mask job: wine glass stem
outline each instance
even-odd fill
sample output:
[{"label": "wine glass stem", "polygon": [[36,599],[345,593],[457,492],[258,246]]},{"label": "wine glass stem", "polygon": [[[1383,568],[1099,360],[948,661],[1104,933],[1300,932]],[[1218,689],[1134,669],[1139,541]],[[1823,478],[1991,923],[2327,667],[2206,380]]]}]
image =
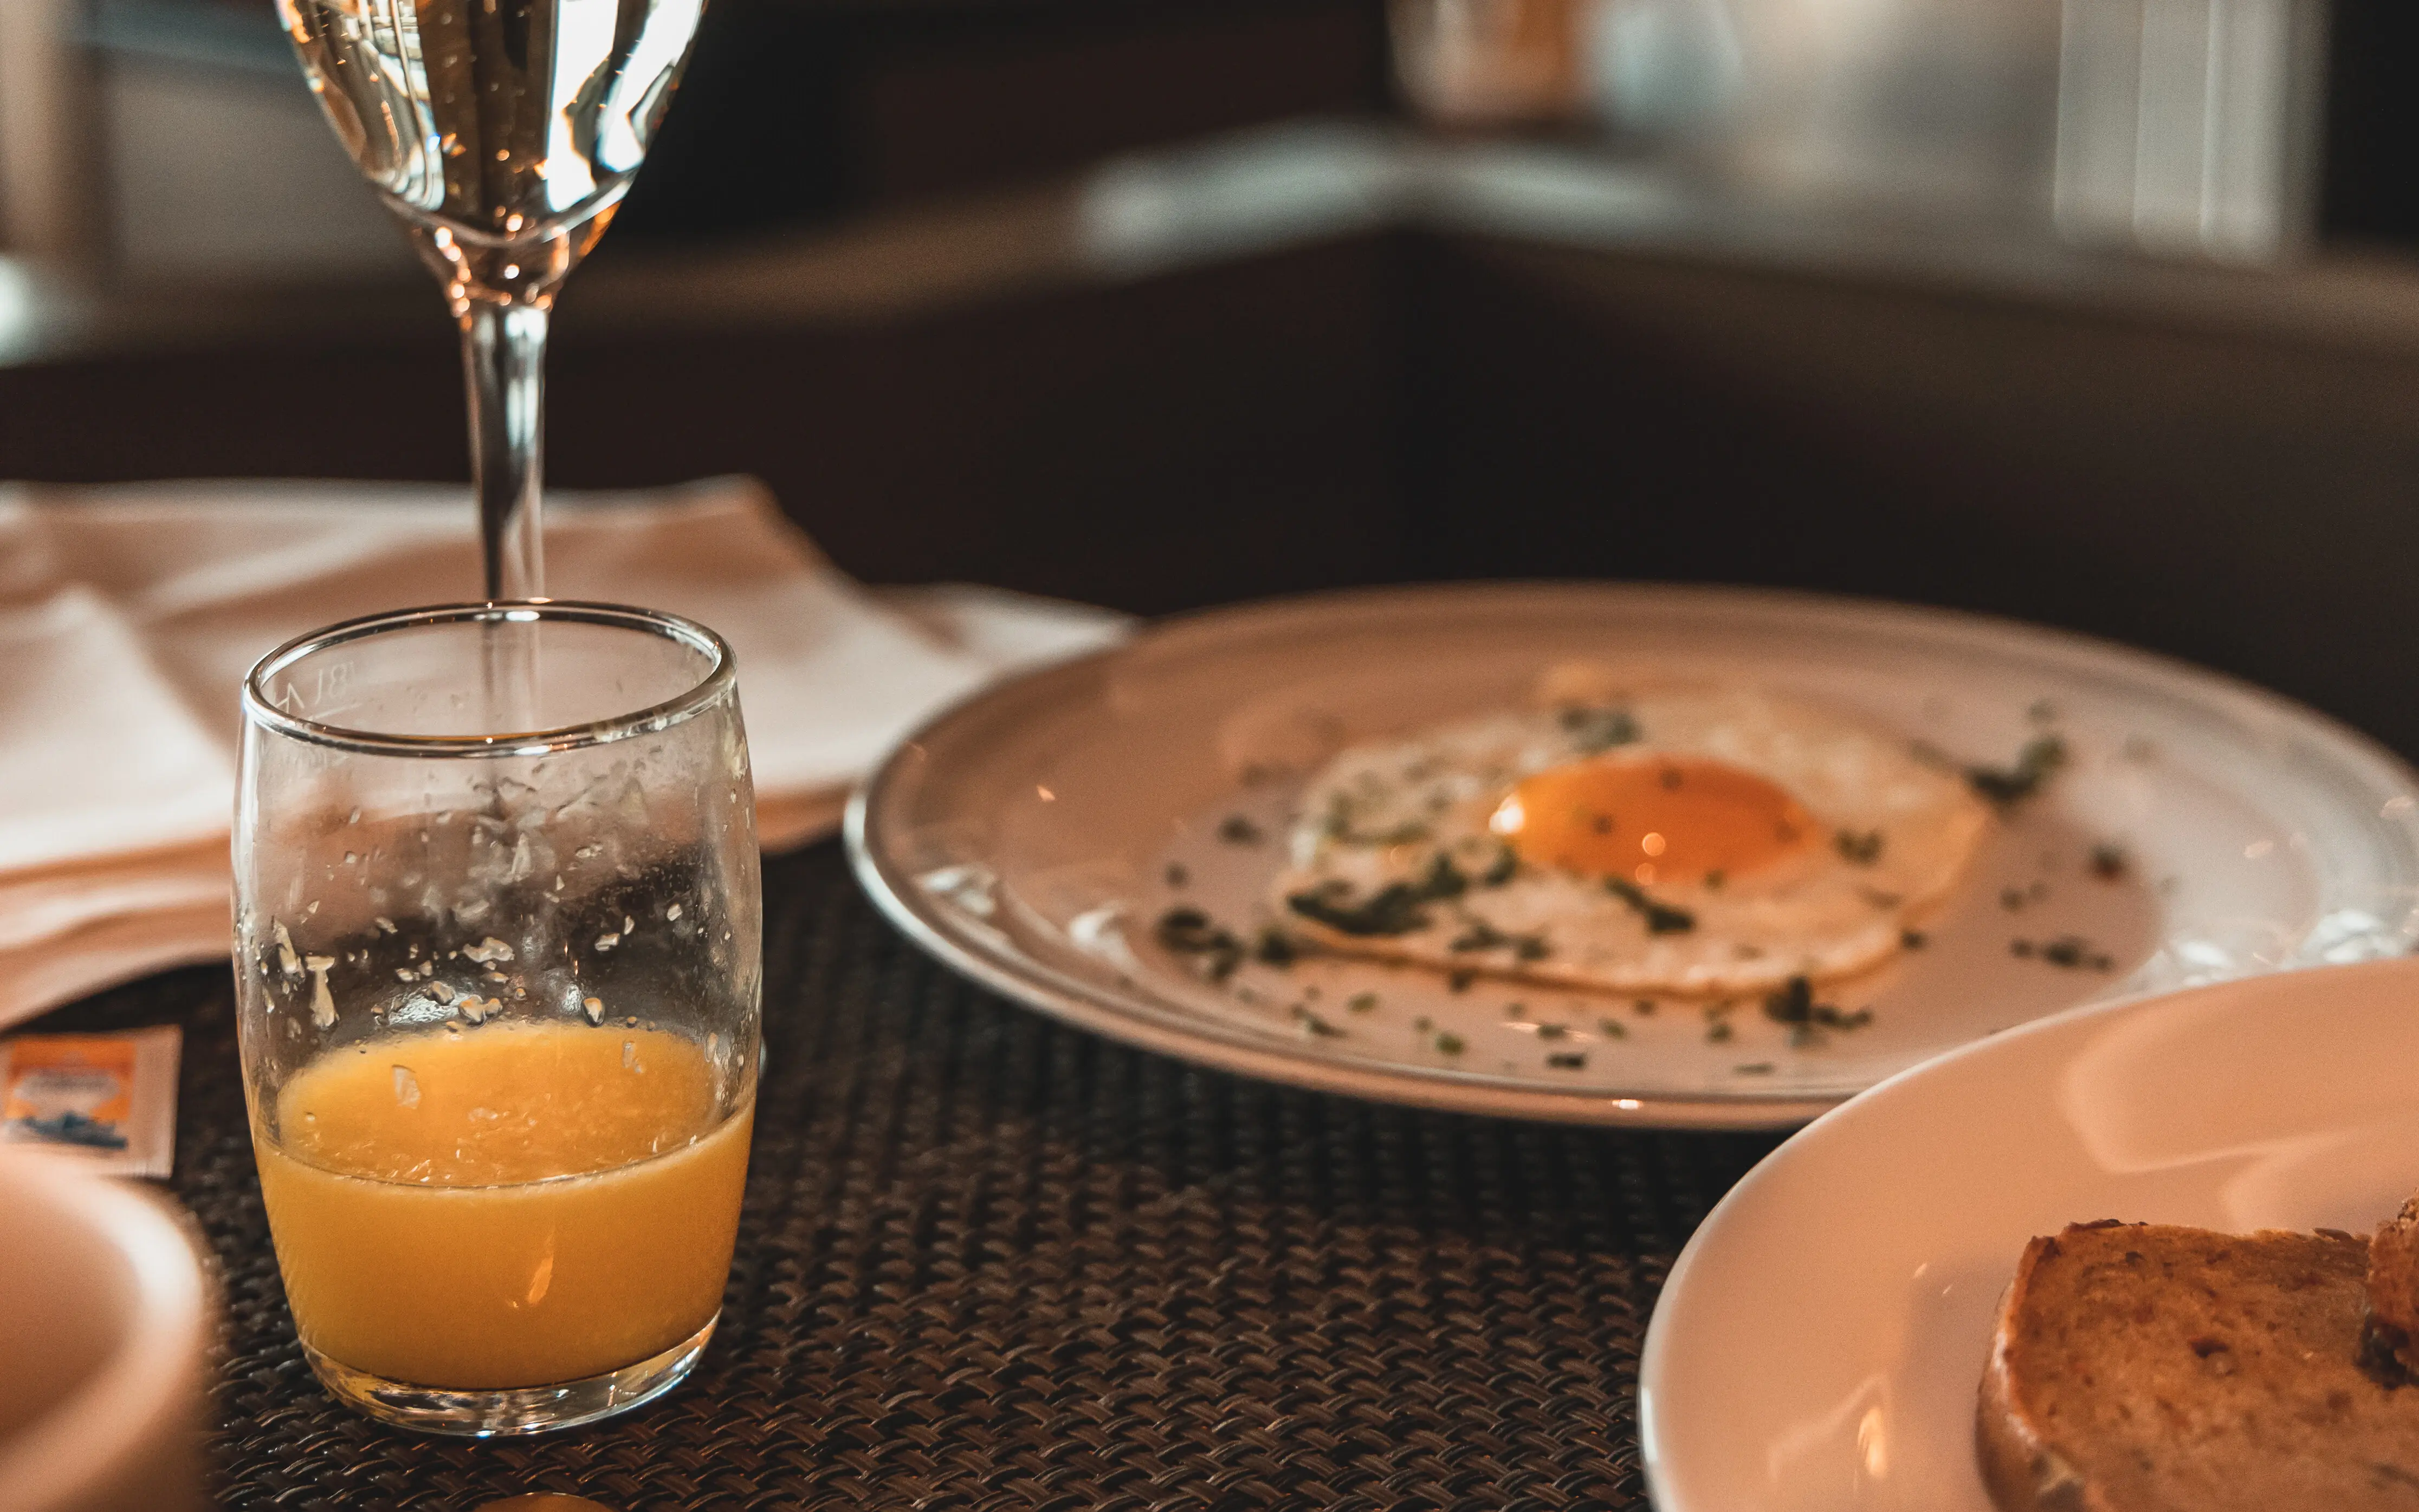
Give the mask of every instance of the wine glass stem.
[{"label": "wine glass stem", "polygon": [[542,539],[543,368],[548,327],[548,311],[539,306],[472,299],[460,317],[473,469],[479,499],[487,600],[537,599],[545,594]]}]

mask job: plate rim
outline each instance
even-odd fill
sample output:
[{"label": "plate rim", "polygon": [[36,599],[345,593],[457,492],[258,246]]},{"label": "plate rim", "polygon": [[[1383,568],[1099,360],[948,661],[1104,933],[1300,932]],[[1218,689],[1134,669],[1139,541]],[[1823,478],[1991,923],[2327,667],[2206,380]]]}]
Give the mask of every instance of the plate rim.
[{"label": "plate rim", "polygon": [[[930,955],[996,992],[1078,1028],[1176,1059],[1282,1084],[1407,1106],[1485,1115],[1604,1126],[1768,1131],[1801,1126],[1907,1073],[1903,1071],[1855,1092],[1810,1097],[1745,1092],[1699,1095],[1518,1087],[1447,1068],[1363,1065],[1271,1048],[1211,1024],[1179,1030],[1132,1009],[1114,990],[1060,977],[1037,961],[1000,959],[985,943],[955,928],[871,842],[889,796],[935,736],[1008,700],[1029,697],[1052,681],[1086,681],[1141,650],[1218,633],[1265,634],[1294,619],[1381,614],[1391,609],[1471,613],[1503,602],[1533,611],[1540,595],[1641,608],[1725,606],[1805,616],[1852,628],[1917,634],[1979,649],[2016,643],[2059,660],[2187,684],[2222,711],[2299,728],[2384,785],[2419,790],[2419,771],[2367,734],[2285,695],[2183,659],[2077,632],[1984,613],[1852,595],[1765,587],[1544,578],[1370,586],[1280,596],[1179,613],[1150,622],[1127,641],[987,683],[936,710],[894,743],[851,791],[841,830],[852,870],[879,910]],[[2014,1030],[2133,1000],[2076,1005]],[[1919,1066],[1988,1041],[1946,1046]]]},{"label": "plate rim", "polygon": [[2016,1053],[2010,1047],[2039,1037],[2080,1033],[2082,1025],[2157,1011],[2218,994],[2275,989],[2277,979],[2323,977],[2345,973],[2419,976],[2419,958],[2408,955],[2248,975],[2178,988],[2148,991],[2101,1002],[2085,1003],[1954,1047],[1896,1073],[1831,1108],[1793,1134],[1757,1162],[1706,1212],[1666,1272],[1641,1341],[1638,1375],[1640,1463],[1649,1504],[1662,1512],[1696,1512],[1695,1508],[1672,1501],[1665,1472],[1666,1457],[1657,1451],[1661,1410],[1653,1405],[1656,1378],[1665,1372],[1669,1357],[1685,1346],[1674,1342],[1666,1301],[1683,1291],[1706,1252],[1723,1242],[1722,1229],[1737,1220],[1737,1213],[1756,1202],[1839,1123],[1867,1114],[1864,1104],[1890,1100],[1903,1082],[1956,1073],[1966,1061]]}]

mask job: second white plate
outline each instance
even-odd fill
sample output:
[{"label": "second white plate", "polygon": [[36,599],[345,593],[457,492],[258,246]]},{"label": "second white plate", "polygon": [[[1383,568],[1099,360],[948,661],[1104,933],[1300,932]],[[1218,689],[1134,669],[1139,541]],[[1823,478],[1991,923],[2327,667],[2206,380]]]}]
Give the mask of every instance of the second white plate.
[{"label": "second white plate", "polygon": [[[855,797],[847,832],[858,876],[892,918],[931,951],[981,981],[1087,1029],[1208,1064],[1331,1091],[1501,1115],[1735,1128],[1791,1124],[1940,1051],[2088,1000],[2288,968],[2404,954],[2419,937],[2419,818],[2411,771],[2363,738],[2278,696],[2149,654],[2031,627],[1901,606],[1743,590],[1532,583],[1339,594],[1205,614],[1159,625],[1126,647],[1004,683],[941,715],[900,747]],[[1246,965],[1213,984],[1154,942],[1154,924],[1173,908],[1194,909],[1248,940],[1259,923],[1291,802],[1302,779],[1340,746],[1521,703],[1544,667],[1579,658],[1652,679],[1744,684],[1850,711],[1965,762],[2001,766],[2045,731],[2065,742],[2067,769],[1995,833],[1955,900],[1924,924],[1925,948],[1828,996],[1873,1013],[1870,1028],[1799,1046],[1756,1004],[1596,998],[1333,959]],[[2093,868],[2103,847],[2122,866]]]},{"label": "second white plate", "polygon": [[1641,1367],[1641,1429],[1652,1497],[1659,1512],[1992,1512],[1973,1450],[1976,1401],[1998,1301],[2029,1238],[2094,1219],[2178,1223],[2240,1233],[2264,1228],[2374,1230],[2419,1186],[2419,1103],[2410,1092],[2419,1051],[2419,960],[2248,979],[2070,1016],[1955,1053],[1888,1083],[1802,1131],[1749,1174],[1699,1227],[1672,1272],[1650,1325]]}]

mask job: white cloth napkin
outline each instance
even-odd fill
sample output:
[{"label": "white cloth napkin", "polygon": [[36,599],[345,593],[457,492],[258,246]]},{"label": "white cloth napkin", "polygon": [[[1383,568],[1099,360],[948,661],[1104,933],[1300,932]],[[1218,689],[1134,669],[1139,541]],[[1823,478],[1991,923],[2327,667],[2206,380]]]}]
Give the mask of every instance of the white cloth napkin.
[{"label": "white cloth napkin", "polygon": [[[171,965],[228,954],[228,842],[243,674],[269,649],[319,625],[382,610],[475,598],[479,580],[474,522],[466,490],[437,487],[230,481],[86,488],[0,484],[0,1028],[102,986]],[[829,832],[854,779],[920,718],[1006,671],[1092,649],[1122,635],[1127,621],[1111,612],[971,587],[869,590],[832,567],[752,481],[718,480],[667,491],[548,497],[547,584],[553,596],[639,603],[694,617],[722,633],[736,653],[766,849]]]}]

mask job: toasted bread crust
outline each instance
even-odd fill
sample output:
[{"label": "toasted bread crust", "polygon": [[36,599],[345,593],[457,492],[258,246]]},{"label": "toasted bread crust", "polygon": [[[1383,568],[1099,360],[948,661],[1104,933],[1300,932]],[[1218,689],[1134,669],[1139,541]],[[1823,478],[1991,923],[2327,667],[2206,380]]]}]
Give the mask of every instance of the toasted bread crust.
[{"label": "toasted bread crust", "polygon": [[2366,1283],[2369,1345],[2376,1353],[2389,1355],[2407,1377],[2419,1377],[2419,1197],[2414,1197],[2372,1239]]},{"label": "toasted bread crust", "polygon": [[1976,1433],[1979,1462],[1995,1504],[2005,1512],[2232,1512],[2238,1508],[2324,1507],[2330,1512],[2419,1512],[2419,1388],[2390,1386],[2364,1374],[2356,1362],[2370,1253],[2367,1240],[2339,1232],[2223,1235],[2195,1229],[2102,1222],[2030,1242],[2004,1299],[1979,1395]]},{"label": "toasted bread crust", "polygon": [[2031,1310],[2028,1286],[2041,1265],[2061,1254],[2057,1237],[2036,1237],[2028,1243],[2015,1275],[2002,1298],[1978,1403],[1977,1447],[1984,1480],[1995,1504],[2004,1512],[2103,1512],[2071,1462],[2043,1438],[2039,1423],[2024,1406],[2013,1360],[2016,1329]]}]

